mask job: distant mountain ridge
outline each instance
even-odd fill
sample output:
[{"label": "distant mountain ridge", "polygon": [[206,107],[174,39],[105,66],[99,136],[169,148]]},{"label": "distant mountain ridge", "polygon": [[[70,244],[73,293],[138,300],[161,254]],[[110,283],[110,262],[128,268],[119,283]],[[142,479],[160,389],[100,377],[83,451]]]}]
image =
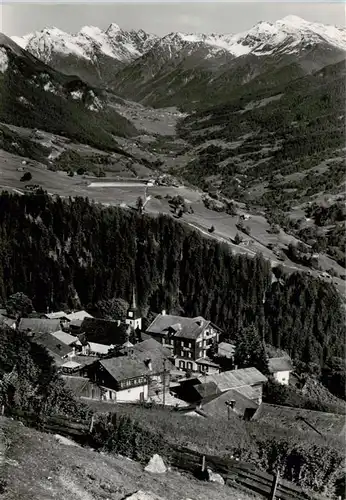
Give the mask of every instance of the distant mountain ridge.
[{"label": "distant mountain ridge", "polygon": [[[245,83],[260,75],[297,63],[299,67],[293,71],[293,76],[301,76],[343,59],[346,51],[346,29],[306,21],[296,16],[288,16],[273,23],[259,22],[252,29],[236,34],[187,34],[176,32],[160,37],[141,30],[125,31],[113,23],[105,30],[90,26],[83,27],[76,35],[67,34],[56,28],[50,28],[21,37],[12,37],[13,41],[47,64],[66,74],[76,74],[89,83],[105,86],[112,89],[121,95],[154,106],[191,105],[191,101],[203,102],[210,93],[208,86],[220,88],[220,92]],[[200,86],[206,87],[206,92],[198,99]]]},{"label": "distant mountain ridge", "polygon": [[41,59],[46,58],[45,62],[49,62],[52,51],[77,55],[86,59],[91,59],[97,50],[108,56],[121,61],[130,61],[141,56],[156,44],[166,44],[179,45],[179,41],[190,43],[200,43],[216,49],[228,51],[235,57],[241,56],[251,53],[258,55],[267,55],[273,49],[296,52],[298,43],[310,44],[324,42],[346,51],[346,28],[340,28],[306,21],[296,16],[289,15],[273,23],[262,21],[249,30],[235,34],[197,34],[174,32],[161,37],[138,30],[125,31],[113,22],[105,31],[93,26],[85,26],[76,34],[68,34],[57,28],[48,28],[20,37],[15,36],[11,37],[16,43]]}]

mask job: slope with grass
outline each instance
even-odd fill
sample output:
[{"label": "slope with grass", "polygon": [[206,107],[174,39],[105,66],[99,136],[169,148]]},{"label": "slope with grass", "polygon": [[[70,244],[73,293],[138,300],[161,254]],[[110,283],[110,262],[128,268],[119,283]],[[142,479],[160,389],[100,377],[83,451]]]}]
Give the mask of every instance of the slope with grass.
[{"label": "slope with grass", "polygon": [[35,500],[39,499],[52,500],[56,498],[70,500],[122,500],[139,491],[148,493],[147,500],[230,500],[253,500],[258,497],[229,487],[223,487],[209,483],[202,483],[190,476],[182,475],[175,471],[170,471],[161,476],[145,472],[142,465],[118,455],[109,455],[96,452],[90,449],[71,445],[67,439],[63,442],[52,435],[45,434],[26,427],[17,422],[4,418],[0,418],[0,453],[1,464],[0,492],[2,500]]}]

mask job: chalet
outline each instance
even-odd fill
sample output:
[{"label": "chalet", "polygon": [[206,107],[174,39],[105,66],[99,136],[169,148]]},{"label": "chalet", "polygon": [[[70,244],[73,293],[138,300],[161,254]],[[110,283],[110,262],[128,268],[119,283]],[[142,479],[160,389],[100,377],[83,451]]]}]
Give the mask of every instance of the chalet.
[{"label": "chalet", "polygon": [[321,435],[339,437],[344,441],[345,432],[346,428],[345,415],[309,410],[305,409],[274,405],[262,403],[252,418],[252,420],[271,424],[273,423],[286,429],[292,429],[296,431],[309,432]]},{"label": "chalet", "polygon": [[162,314],[158,315],[147,329],[147,333],[171,351],[171,356],[174,360],[175,366],[182,370],[206,372],[211,371],[219,371],[218,366],[209,359],[207,354],[210,348],[218,342],[221,330],[210,322],[201,317],[191,318],[169,315],[168,316],[163,310]]},{"label": "chalet", "polygon": [[272,375],[274,379],[278,382],[283,385],[288,385],[289,383],[290,374],[294,369],[290,357],[278,357],[276,358],[269,358],[268,365],[269,371]]},{"label": "chalet", "polygon": [[113,358],[99,360],[94,366],[93,381],[97,383],[103,390],[103,399],[112,400],[119,402],[140,401],[144,401],[148,400],[149,386],[148,376],[150,372],[149,368],[141,361],[125,356],[121,356]]},{"label": "chalet", "polygon": [[61,341],[53,336],[46,333],[34,335],[33,340],[35,343],[45,348],[54,360],[57,366],[61,366],[64,362],[64,360],[67,360],[69,354],[73,355],[74,348],[71,346],[65,344]]},{"label": "chalet", "polygon": [[22,318],[19,323],[18,330],[27,333],[36,334],[51,333],[56,332],[61,330],[61,323],[60,319],[53,319],[31,318]]}]

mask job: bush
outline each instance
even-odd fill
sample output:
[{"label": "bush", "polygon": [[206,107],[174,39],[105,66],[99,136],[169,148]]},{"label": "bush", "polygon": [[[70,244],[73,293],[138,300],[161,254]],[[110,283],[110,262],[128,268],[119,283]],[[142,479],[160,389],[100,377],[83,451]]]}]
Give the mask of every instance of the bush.
[{"label": "bush", "polygon": [[21,178],[20,181],[24,182],[25,181],[30,181],[32,178],[32,174],[30,172],[26,172]]},{"label": "bush", "polygon": [[236,233],[236,235],[234,239],[234,243],[237,245],[238,245],[243,241],[243,237],[238,233]]}]

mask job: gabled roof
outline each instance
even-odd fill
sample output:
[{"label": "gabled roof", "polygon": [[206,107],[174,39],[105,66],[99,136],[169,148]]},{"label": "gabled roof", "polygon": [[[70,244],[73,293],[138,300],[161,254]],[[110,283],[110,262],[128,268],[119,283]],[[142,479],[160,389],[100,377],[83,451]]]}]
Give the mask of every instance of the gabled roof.
[{"label": "gabled roof", "polygon": [[67,345],[71,345],[78,342],[78,338],[67,333],[61,330],[60,330],[56,332],[53,332],[50,334],[61,342]]},{"label": "gabled roof", "polygon": [[71,352],[72,352],[72,348],[59,340],[52,335],[46,334],[39,334],[34,336],[33,341],[38,344],[45,347],[48,351],[52,353],[59,358],[63,359],[65,357]]},{"label": "gabled roof", "polygon": [[249,386],[261,383],[267,382],[267,377],[265,376],[258,370],[255,368],[252,367],[222,372],[218,374],[211,374],[206,376],[202,375],[199,376],[199,379],[207,382],[212,381],[217,385],[222,392],[232,389],[237,388],[244,386]]},{"label": "gabled roof", "polygon": [[113,377],[115,381],[119,382],[125,380],[142,376],[150,373],[148,369],[143,362],[135,359],[132,359],[127,356],[121,356],[113,358],[99,360],[100,365],[102,365],[107,372]]},{"label": "gabled roof", "polygon": [[294,370],[292,363],[290,358],[286,357],[278,357],[276,358],[270,358],[268,362],[268,366],[270,373],[275,373],[283,371],[288,371],[290,372]]},{"label": "gabled roof", "polygon": [[258,405],[253,401],[242,394],[235,389],[231,389],[215,397],[206,403],[202,404],[202,410],[208,417],[227,418],[228,416],[227,403],[233,400],[235,403],[234,409],[231,411],[240,415],[244,415],[245,411],[250,408],[254,410],[258,409]]},{"label": "gabled roof", "polygon": [[81,334],[85,336],[85,339],[89,342],[93,342],[102,344],[110,346],[111,345],[120,345],[124,344],[127,339],[126,332],[127,326],[122,322],[119,326],[117,321],[95,318],[85,318],[81,326]]},{"label": "gabled roof", "polygon": [[203,400],[211,398],[221,394],[221,392],[217,385],[212,381],[202,384],[198,384],[194,386],[194,389],[197,393],[201,400]]},{"label": "gabled roof", "polygon": [[78,311],[68,314],[67,317],[70,321],[77,320],[83,320],[86,318],[94,318],[90,314],[83,310],[82,311]]},{"label": "gabled roof", "polygon": [[163,372],[164,366],[164,362],[166,359],[166,370],[170,371],[174,369],[174,366],[168,358],[171,356],[170,350],[166,348],[161,344],[154,339],[150,338],[136,344],[131,348],[132,356],[141,361],[144,362],[150,359],[152,364],[152,371],[158,373]]},{"label": "gabled roof", "polygon": [[60,319],[53,319],[31,318],[21,318],[18,329],[20,331],[30,331],[36,333],[52,333],[61,330]]},{"label": "gabled roof", "polygon": [[303,432],[318,432],[324,435],[344,436],[345,429],[346,425],[345,420],[345,415],[310,410],[298,408],[293,408],[285,406],[281,406],[262,403],[252,418],[252,420],[279,425],[286,429],[290,428],[295,430],[299,430]]},{"label": "gabled roof", "polygon": [[99,359],[98,357],[90,356],[76,355],[71,358],[73,361],[81,365],[82,367],[91,365],[97,362]]},{"label": "gabled roof", "polygon": [[191,318],[177,316],[164,314],[165,315],[159,314],[147,329],[147,333],[152,334],[157,334],[168,335],[170,330],[174,336],[178,338],[184,338],[194,340],[198,338],[206,327],[210,324],[210,322],[201,317]]}]

